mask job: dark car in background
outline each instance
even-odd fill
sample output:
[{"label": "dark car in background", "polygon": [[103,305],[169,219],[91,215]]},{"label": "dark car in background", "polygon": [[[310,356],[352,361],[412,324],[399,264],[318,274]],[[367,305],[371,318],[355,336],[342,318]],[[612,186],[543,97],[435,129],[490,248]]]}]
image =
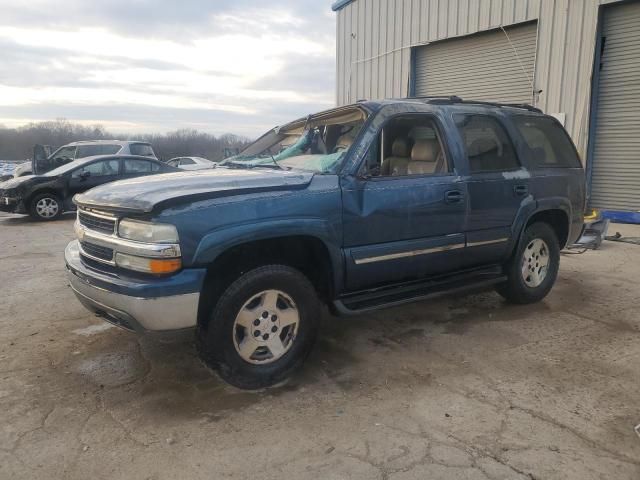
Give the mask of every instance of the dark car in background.
[{"label": "dark car in background", "polygon": [[139,156],[103,155],[89,157],[68,163],[41,175],[30,175],[12,179],[0,184],[0,211],[27,214],[38,220],[52,220],[60,216],[65,211],[76,210],[72,200],[74,195],[103,184],[117,180],[169,172],[180,171],[154,158]]}]

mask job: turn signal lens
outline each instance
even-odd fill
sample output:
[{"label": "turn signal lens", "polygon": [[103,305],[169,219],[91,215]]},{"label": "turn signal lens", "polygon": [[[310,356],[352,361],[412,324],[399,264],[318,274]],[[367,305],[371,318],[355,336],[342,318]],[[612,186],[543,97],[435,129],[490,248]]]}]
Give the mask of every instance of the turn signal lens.
[{"label": "turn signal lens", "polygon": [[149,261],[149,265],[151,273],[158,274],[166,274],[175,272],[181,269],[181,258],[175,258],[173,259],[153,259]]},{"label": "turn signal lens", "polygon": [[171,258],[165,259],[140,257],[121,253],[117,253],[115,260],[117,265],[123,268],[140,272],[155,274],[168,274],[176,272],[181,269],[182,266],[180,258]]}]

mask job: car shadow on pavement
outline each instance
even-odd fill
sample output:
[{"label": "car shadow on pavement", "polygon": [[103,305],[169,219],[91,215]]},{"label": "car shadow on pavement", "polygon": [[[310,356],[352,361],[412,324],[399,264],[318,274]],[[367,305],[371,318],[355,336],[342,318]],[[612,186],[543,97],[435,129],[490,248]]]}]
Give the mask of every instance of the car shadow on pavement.
[{"label": "car shadow on pavement", "polygon": [[15,214],[7,215],[0,215],[0,224],[4,226],[13,226],[36,225],[46,225],[52,223],[56,223],[70,221],[75,221],[76,216],[75,212],[66,212],[56,219],[45,222],[35,220],[28,215],[19,215]]},{"label": "car shadow on pavement", "polygon": [[[428,358],[430,342],[439,335],[465,335],[470,329],[489,321],[507,322],[520,320],[523,316],[549,309],[543,304],[521,307],[507,306],[495,293],[482,293],[478,295],[418,303],[345,319],[324,314],[318,341],[304,366],[281,385],[255,391],[244,391],[228,385],[200,361],[195,348],[193,332],[182,332],[177,337],[139,336],[113,328],[104,329],[76,360],[74,370],[98,388],[105,403],[118,410],[135,424],[169,416],[175,420],[217,421],[234,412],[258,404],[266,399],[329,384],[344,391],[371,386],[376,381],[375,369],[383,376],[390,374],[387,365],[402,364],[410,353],[420,362],[420,354]],[[414,382],[429,382],[432,378],[418,368],[410,368],[403,374],[412,376]]]}]

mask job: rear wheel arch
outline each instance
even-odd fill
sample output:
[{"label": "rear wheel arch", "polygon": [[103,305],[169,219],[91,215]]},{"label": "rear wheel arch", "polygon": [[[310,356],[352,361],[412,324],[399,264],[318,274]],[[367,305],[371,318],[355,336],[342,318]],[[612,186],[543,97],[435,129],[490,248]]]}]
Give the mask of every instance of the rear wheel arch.
[{"label": "rear wheel arch", "polygon": [[306,235],[292,235],[261,239],[239,243],[226,249],[207,265],[207,273],[203,284],[198,313],[198,326],[206,328],[210,313],[219,298],[228,286],[248,271],[266,265],[283,265],[294,268],[306,276],[313,285],[322,301],[327,302],[333,297],[335,285],[334,278],[336,268],[328,247],[325,242],[316,236]]},{"label": "rear wheel arch", "polygon": [[534,212],[528,219],[524,225],[520,233],[520,237],[529,226],[538,223],[544,223],[548,225],[552,228],[556,235],[560,249],[564,248],[568,240],[570,228],[570,215],[563,209],[547,209]]}]

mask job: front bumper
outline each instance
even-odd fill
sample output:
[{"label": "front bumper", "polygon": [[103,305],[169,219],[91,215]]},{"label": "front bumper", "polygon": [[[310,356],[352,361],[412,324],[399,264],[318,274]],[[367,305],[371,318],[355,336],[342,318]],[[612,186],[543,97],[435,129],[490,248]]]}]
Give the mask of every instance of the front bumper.
[{"label": "front bumper", "polygon": [[23,202],[18,198],[2,196],[0,194],[0,211],[11,213],[26,213],[26,209]]},{"label": "front bumper", "polygon": [[128,330],[139,332],[176,330],[195,327],[197,320],[200,291],[206,271],[202,269],[186,269],[175,275],[162,278],[151,278],[145,281],[99,272],[82,263],[78,241],[74,240],[65,249],[65,258],[69,283],[80,302],[89,310],[101,316],[107,321]]}]

